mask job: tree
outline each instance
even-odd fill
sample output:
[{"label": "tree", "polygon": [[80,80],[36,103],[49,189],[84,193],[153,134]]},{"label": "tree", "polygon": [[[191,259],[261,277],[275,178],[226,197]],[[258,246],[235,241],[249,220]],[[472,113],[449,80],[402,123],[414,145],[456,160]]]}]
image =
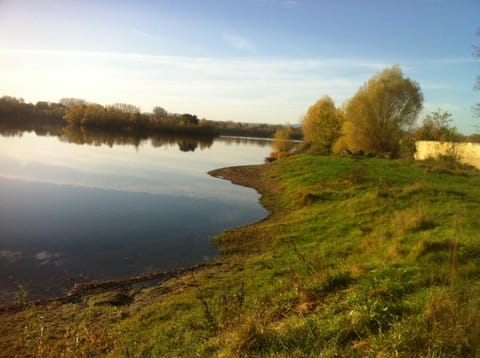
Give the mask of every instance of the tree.
[{"label": "tree", "polygon": [[199,123],[199,121],[196,115],[186,114],[182,114],[179,119],[180,124],[185,125],[198,125]]},{"label": "tree", "polygon": [[293,148],[295,144],[292,140],[292,128],[289,126],[285,127],[281,127],[276,130],[272,144],[272,149],[271,158],[279,158],[288,155]]},{"label": "tree", "polygon": [[335,107],[333,100],[328,96],[324,96],[309,108],[302,122],[302,128],[304,139],[314,150],[324,152],[330,152],[333,144],[341,134],[341,128],[343,120],[343,112]]},{"label": "tree", "polygon": [[419,84],[408,78],[404,77],[402,71],[397,64],[376,74],[363,85],[346,105],[345,120],[343,128],[344,142],[350,150],[355,151],[362,150],[366,152],[381,153],[394,153],[398,150],[399,142],[403,131],[414,124],[418,115],[422,108],[423,97]]},{"label": "tree", "polygon": [[451,118],[451,114],[445,111],[439,110],[426,115],[423,121],[422,126],[416,129],[413,137],[417,140],[447,141],[459,141],[461,137],[456,128],[451,125],[452,120]]},{"label": "tree", "polygon": [[124,113],[133,114],[140,113],[140,109],[137,107],[133,105],[124,103],[116,103],[112,105],[113,108],[119,111]]},{"label": "tree", "polygon": [[50,103],[45,101],[38,101],[35,105],[35,107],[36,109],[41,111],[42,110],[48,110],[50,107]]},{"label": "tree", "polygon": [[81,125],[83,120],[85,117],[85,113],[87,109],[88,105],[86,104],[64,104],[67,106],[67,110],[64,116],[64,119],[70,124],[77,125]]},{"label": "tree", "polygon": [[168,112],[163,108],[159,106],[157,106],[153,108],[153,114],[158,117],[160,117],[162,118],[167,116],[168,114]]},{"label": "tree", "polygon": [[75,105],[86,105],[87,103],[84,99],[72,98],[61,98],[59,102],[61,104],[68,108]]}]

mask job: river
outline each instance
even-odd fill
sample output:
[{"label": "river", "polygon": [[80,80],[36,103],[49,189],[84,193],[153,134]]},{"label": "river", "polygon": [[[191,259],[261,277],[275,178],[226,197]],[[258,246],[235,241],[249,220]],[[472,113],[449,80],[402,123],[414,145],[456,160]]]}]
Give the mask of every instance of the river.
[{"label": "river", "polygon": [[211,239],[226,229],[255,222],[268,214],[258,202],[259,196],[254,190],[234,185],[226,181],[210,177],[206,172],[219,167],[262,163],[271,150],[269,141],[223,137],[205,140],[170,136],[150,138],[119,137],[98,133],[81,132],[64,135],[39,135],[33,132],[18,132],[0,135],[0,303],[11,302],[14,293],[26,289],[31,299],[47,298],[65,294],[77,281],[118,279],[142,274],[189,266],[206,261],[219,254]]}]

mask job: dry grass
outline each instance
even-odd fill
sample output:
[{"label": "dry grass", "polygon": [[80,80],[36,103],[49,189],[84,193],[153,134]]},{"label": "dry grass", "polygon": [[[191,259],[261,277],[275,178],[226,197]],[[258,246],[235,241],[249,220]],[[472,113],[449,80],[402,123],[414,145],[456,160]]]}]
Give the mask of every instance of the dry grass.
[{"label": "dry grass", "polygon": [[392,221],[392,228],[395,234],[399,236],[402,236],[406,234],[421,231],[428,230],[434,228],[435,226],[433,222],[429,216],[423,208],[415,208],[395,212]]}]

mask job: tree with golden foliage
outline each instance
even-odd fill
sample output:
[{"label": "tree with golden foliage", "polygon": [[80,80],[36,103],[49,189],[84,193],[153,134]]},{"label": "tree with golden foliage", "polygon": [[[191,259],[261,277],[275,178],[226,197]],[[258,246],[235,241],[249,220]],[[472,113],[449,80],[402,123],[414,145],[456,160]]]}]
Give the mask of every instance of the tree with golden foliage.
[{"label": "tree with golden foliage", "polygon": [[283,157],[289,154],[294,147],[295,144],[292,140],[292,128],[289,126],[283,127],[277,129],[275,133],[274,138],[272,144],[272,149],[271,158],[278,158]]},{"label": "tree with golden foliage", "polygon": [[343,129],[344,137],[340,139],[346,147],[352,151],[362,150],[366,152],[395,154],[398,149],[402,131],[415,123],[416,119],[422,108],[423,96],[418,83],[404,76],[401,69],[397,64],[376,74],[363,85],[346,105],[345,118]]},{"label": "tree with golden foliage", "polygon": [[302,129],[305,143],[310,146],[311,150],[328,153],[330,152],[333,144],[341,134],[341,128],[343,120],[343,112],[335,107],[333,100],[328,96],[324,96],[311,106],[310,106],[302,122]]}]

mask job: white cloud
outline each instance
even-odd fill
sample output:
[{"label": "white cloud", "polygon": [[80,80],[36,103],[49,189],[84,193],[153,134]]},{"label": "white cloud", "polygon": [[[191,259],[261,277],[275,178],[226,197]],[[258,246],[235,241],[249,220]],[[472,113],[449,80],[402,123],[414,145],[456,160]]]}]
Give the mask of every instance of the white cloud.
[{"label": "white cloud", "polygon": [[232,47],[241,50],[251,51],[255,48],[253,43],[246,38],[241,36],[228,34],[224,34],[223,37],[226,42]]},{"label": "white cloud", "polygon": [[21,259],[22,255],[23,254],[19,251],[5,250],[0,250],[0,258],[4,258],[7,262],[12,263],[16,262],[17,260]]},{"label": "white cloud", "polygon": [[58,253],[54,253],[46,251],[42,251],[35,254],[35,259],[39,261],[41,265],[44,265],[50,263],[52,259],[56,265],[60,264],[59,258],[61,258],[62,254]]}]

